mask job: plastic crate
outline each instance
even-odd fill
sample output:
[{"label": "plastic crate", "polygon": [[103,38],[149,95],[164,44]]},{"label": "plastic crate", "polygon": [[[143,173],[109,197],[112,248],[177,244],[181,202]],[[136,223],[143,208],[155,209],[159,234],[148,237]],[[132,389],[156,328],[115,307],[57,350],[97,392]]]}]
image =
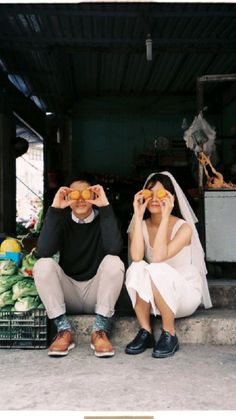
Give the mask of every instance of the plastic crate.
[{"label": "plastic crate", "polygon": [[48,320],[45,309],[36,309],[23,312],[0,311],[0,348],[9,348],[40,349],[48,348]]}]

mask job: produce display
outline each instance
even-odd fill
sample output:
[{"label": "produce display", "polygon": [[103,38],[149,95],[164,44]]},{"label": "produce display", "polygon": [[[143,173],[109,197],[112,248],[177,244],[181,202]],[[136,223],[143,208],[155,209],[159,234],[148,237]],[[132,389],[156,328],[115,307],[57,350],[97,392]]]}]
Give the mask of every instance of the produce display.
[{"label": "produce display", "polygon": [[9,305],[13,305],[14,303],[13,299],[12,298],[12,290],[7,290],[9,291],[6,291],[0,294],[0,308],[4,308],[2,307]]},{"label": "produce display", "polygon": [[32,297],[34,296],[25,296],[27,297],[22,297],[18,299],[14,306],[16,311],[26,311],[37,308],[43,308],[43,305],[42,305],[39,297],[38,296]]},{"label": "produce display", "polygon": [[22,275],[4,275],[4,274],[0,276],[0,294],[4,292],[10,290],[8,289],[12,289],[13,285],[15,284],[22,279]]},{"label": "produce display", "polygon": [[16,273],[17,271],[17,267],[15,262],[11,260],[7,259],[9,260],[4,260],[0,261],[0,275],[12,275]]},{"label": "produce display", "polygon": [[[17,263],[11,260],[0,260],[0,311],[26,311],[37,308],[44,308],[37,291],[33,277],[33,267],[37,259],[34,253],[34,249],[28,254],[24,255],[22,261],[20,268]],[[17,241],[9,243],[16,249]],[[2,248],[6,249],[6,243]]]},{"label": "produce display", "polygon": [[46,311],[38,294],[33,277],[33,269],[34,265],[38,259],[36,249],[30,250],[35,242],[34,234],[39,232],[41,228],[43,217],[43,205],[34,225],[34,229],[30,229],[27,235],[19,235],[18,238],[10,237],[6,237],[0,244],[0,348],[25,348],[30,349],[47,348],[48,344],[48,327]]},{"label": "produce display", "polygon": [[33,275],[33,267],[37,260],[36,256],[34,254],[34,248],[29,254],[25,255],[22,261],[22,265],[19,271],[24,276],[28,277],[32,277]]},{"label": "produce display", "polygon": [[15,284],[14,284],[12,288],[13,296],[12,295],[13,300],[17,300],[22,297],[29,296],[37,296],[38,294],[35,284],[33,279],[29,278],[26,278],[22,277],[24,278],[20,280]]}]

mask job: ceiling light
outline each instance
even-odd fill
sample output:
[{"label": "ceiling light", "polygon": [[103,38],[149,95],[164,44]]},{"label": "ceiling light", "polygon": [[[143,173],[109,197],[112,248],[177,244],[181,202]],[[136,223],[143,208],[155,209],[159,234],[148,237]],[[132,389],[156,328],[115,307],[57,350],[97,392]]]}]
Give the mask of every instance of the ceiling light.
[{"label": "ceiling light", "polygon": [[152,59],[152,42],[151,35],[149,34],[147,34],[147,37],[145,42],[146,46],[146,57],[147,61],[151,61]]}]

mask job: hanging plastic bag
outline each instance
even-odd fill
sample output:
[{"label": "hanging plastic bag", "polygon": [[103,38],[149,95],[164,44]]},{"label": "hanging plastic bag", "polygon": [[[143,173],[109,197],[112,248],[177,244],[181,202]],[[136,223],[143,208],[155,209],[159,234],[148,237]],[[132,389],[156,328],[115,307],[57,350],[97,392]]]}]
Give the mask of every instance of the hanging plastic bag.
[{"label": "hanging plastic bag", "polygon": [[200,111],[199,115],[194,118],[193,122],[189,128],[189,129],[184,132],[184,139],[186,143],[187,148],[193,150],[197,155],[200,151],[204,151],[207,155],[211,155],[215,148],[215,144],[216,132],[214,128],[210,126],[210,125],[203,117]]}]

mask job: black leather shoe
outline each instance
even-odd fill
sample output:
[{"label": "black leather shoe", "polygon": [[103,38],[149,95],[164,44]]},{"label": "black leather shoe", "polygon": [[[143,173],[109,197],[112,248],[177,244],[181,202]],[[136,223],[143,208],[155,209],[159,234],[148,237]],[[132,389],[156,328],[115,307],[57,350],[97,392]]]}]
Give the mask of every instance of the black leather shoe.
[{"label": "black leather shoe", "polygon": [[155,358],[163,358],[171,356],[179,349],[178,339],[176,335],[172,336],[169,332],[162,330],[162,331],[161,335],[159,339],[156,343],[153,350],[152,355]]},{"label": "black leather shoe", "polygon": [[152,348],[154,345],[154,339],[152,334],[146,330],[142,328],[141,328],[134,339],[126,346],[125,353],[128,354],[139,354],[143,352],[148,348]]}]

